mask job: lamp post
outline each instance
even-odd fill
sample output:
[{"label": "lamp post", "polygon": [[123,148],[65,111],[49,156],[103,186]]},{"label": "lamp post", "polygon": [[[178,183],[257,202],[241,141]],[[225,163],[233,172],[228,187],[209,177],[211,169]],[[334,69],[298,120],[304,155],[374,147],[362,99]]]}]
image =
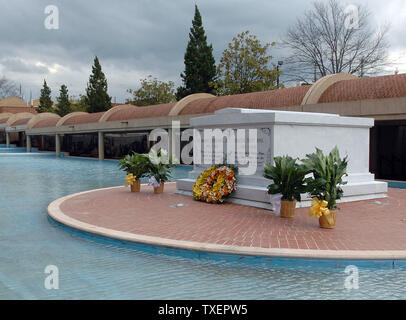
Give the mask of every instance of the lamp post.
[{"label": "lamp post", "polygon": [[317,64],[315,61],[314,66],[314,84],[317,80]]},{"label": "lamp post", "polygon": [[363,57],[362,56],[360,62],[361,68],[359,69],[361,69],[360,73],[360,77],[364,77],[364,68],[365,58]]},{"label": "lamp post", "polygon": [[279,60],[281,61],[278,61],[278,63],[276,67],[277,69],[277,88],[279,88],[280,80],[280,73],[279,75],[280,66],[284,65],[283,64],[283,61]]}]

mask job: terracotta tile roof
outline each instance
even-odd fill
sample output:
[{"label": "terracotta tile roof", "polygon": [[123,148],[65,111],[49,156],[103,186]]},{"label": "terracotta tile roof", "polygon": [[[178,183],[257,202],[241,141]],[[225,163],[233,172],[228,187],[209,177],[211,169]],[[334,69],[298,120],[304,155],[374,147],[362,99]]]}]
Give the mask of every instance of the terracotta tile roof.
[{"label": "terracotta tile roof", "polygon": [[168,104],[163,104],[141,107],[135,106],[130,108],[126,108],[118,111],[112,114],[106,121],[115,121],[135,119],[144,118],[158,117],[163,116],[167,116],[172,108],[176,103],[166,103]]},{"label": "terracotta tile roof", "polygon": [[0,124],[2,124],[7,122],[9,118],[2,118],[4,119],[0,119]]},{"label": "terracotta tile roof", "polygon": [[191,114],[212,113],[217,110],[229,107],[239,108],[262,109],[270,109],[283,106],[295,106],[300,105],[310,86],[296,86],[298,87],[287,88],[276,90],[257,92],[244,94],[225,96],[195,100],[187,105],[179,114]]},{"label": "terracotta tile roof", "polygon": [[42,128],[51,127],[55,127],[57,122],[61,119],[60,118],[54,117],[53,118],[49,118],[43,119],[37,122],[33,127],[34,128]]},{"label": "terracotta tile roof", "polygon": [[35,114],[37,113],[35,109],[31,107],[8,107],[0,106],[0,113],[4,112],[15,113],[27,112]]},{"label": "terracotta tile roof", "polygon": [[98,122],[105,112],[96,112],[98,113],[81,114],[74,116],[68,119],[64,122],[63,126],[72,125],[82,124]]},{"label": "terracotta tile roof", "polygon": [[22,118],[24,119],[20,119],[12,123],[11,126],[15,126],[24,125],[28,123],[29,120],[30,122],[31,118]]},{"label": "terracotta tile roof", "polygon": [[325,103],[374,99],[393,98],[406,96],[406,74],[401,74],[397,75],[394,75],[366,78],[361,78],[350,80],[341,81],[336,83],[331,86],[323,93],[318,102],[319,103]]},{"label": "terracotta tile roof", "polygon": [[[198,99],[189,103],[185,107],[180,113],[180,115],[187,115],[213,113],[217,110],[229,107],[241,108],[264,109],[276,109],[279,107],[299,106],[311,86],[298,86],[283,89],[209,98]],[[337,82],[329,87],[320,98],[318,102],[323,103],[345,101],[351,101],[367,99],[378,99],[398,97],[406,97],[406,74],[395,75],[356,79]],[[136,119],[159,117],[167,116],[176,103],[170,103],[143,107],[135,106],[121,109],[112,114],[106,121],[122,121]],[[99,113],[76,115],[66,121],[65,125],[72,125],[98,122],[104,112]],[[56,119],[48,119],[39,122],[35,127],[44,127],[48,120],[50,126],[55,126]],[[0,120],[1,124],[7,120]]]}]

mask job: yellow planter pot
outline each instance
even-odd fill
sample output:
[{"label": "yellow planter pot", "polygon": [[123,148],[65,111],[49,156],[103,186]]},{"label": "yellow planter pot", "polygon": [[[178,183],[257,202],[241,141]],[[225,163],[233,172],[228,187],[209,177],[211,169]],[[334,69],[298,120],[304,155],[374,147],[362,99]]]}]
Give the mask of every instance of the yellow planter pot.
[{"label": "yellow planter pot", "polygon": [[159,187],[154,187],[154,194],[159,194],[163,193],[164,189],[164,182],[161,182]]},{"label": "yellow planter pot", "polygon": [[330,214],[332,218],[332,223],[329,222],[327,218],[323,214],[319,219],[319,224],[321,228],[332,229],[335,227],[336,218],[337,210],[332,210],[331,209]]},{"label": "yellow planter pot", "polygon": [[296,200],[292,201],[283,200],[282,199],[281,204],[280,216],[286,218],[293,218],[295,213],[296,204]]},{"label": "yellow planter pot", "polygon": [[141,182],[140,180],[135,180],[133,184],[131,185],[130,186],[131,192],[140,192]]}]

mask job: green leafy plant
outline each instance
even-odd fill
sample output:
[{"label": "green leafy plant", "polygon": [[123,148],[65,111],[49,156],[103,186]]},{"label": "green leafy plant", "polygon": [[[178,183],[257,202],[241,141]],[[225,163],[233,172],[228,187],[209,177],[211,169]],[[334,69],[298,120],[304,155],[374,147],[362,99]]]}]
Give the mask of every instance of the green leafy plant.
[{"label": "green leafy plant", "polygon": [[165,103],[176,102],[175,91],[174,87],[175,85],[173,81],[165,82],[161,81],[156,78],[153,78],[151,75],[146,78],[141,80],[141,87],[135,90],[129,89],[126,91],[131,94],[132,98],[127,100],[127,102],[138,106],[146,106]]},{"label": "green leafy plant", "polygon": [[175,160],[173,156],[168,157],[168,153],[166,150],[160,149],[158,151],[151,149],[148,155],[150,164],[150,166],[148,175],[155,178],[157,182],[164,182],[168,181],[171,177],[171,168],[175,166]]},{"label": "green leafy plant", "polygon": [[282,200],[292,201],[294,200],[301,201],[301,194],[306,192],[305,180],[305,176],[308,172],[303,165],[300,165],[295,162],[298,160],[286,155],[281,157],[274,157],[275,166],[265,165],[264,172],[264,177],[273,181],[268,187],[268,194],[282,194]]},{"label": "green leafy plant", "polygon": [[307,190],[311,195],[312,197],[316,197],[320,200],[324,200],[328,202],[328,209],[333,210],[338,209],[335,202],[340,199],[343,195],[342,185],[346,184],[348,182],[343,181],[343,177],[347,175],[348,156],[341,159],[338,148],[334,147],[328,155],[324,155],[320,149],[316,148],[316,152],[305,156],[308,158],[302,160],[303,164],[308,172],[312,173],[314,177],[306,179],[307,186]]},{"label": "green leafy plant", "polygon": [[119,160],[119,165],[120,169],[124,171],[128,174],[133,174],[136,178],[138,180],[148,175],[151,169],[151,163],[147,155],[134,152],[132,154],[126,155],[123,159]]},{"label": "green leafy plant", "polygon": [[277,80],[279,73],[277,68],[271,66],[272,57],[270,54],[270,48],[276,45],[276,43],[263,43],[254,35],[247,30],[234,37],[223,53],[216,70],[216,79],[210,83],[216,91],[217,95],[224,95],[237,94],[276,89],[278,87]]}]

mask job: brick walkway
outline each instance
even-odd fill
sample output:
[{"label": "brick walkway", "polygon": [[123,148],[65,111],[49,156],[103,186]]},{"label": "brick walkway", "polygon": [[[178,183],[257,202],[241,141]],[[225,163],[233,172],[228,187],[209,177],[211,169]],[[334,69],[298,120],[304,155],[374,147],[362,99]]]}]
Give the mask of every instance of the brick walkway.
[{"label": "brick walkway", "polygon": [[[341,210],[338,215],[335,229],[329,230],[319,228],[317,219],[307,216],[308,208],[297,209],[294,219],[286,219],[274,216],[273,212],[266,210],[232,204],[214,205],[193,201],[191,197],[175,194],[175,184],[166,184],[164,194],[158,195],[153,194],[151,186],[142,185],[142,193],[132,193],[124,187],[101,190],[77,195],[61,202],[59,209],[70,218],[99,227],[135,234],[162,238],[211,244],[263,248],[308,249],[319,250],[406,250],[406,221],[402,221],[406,216],[406,190],[398,189],[389,189],[388,199],[371,200],[341,204]],[[183,207],[172,207],[179,203],[187,205]]]}]

